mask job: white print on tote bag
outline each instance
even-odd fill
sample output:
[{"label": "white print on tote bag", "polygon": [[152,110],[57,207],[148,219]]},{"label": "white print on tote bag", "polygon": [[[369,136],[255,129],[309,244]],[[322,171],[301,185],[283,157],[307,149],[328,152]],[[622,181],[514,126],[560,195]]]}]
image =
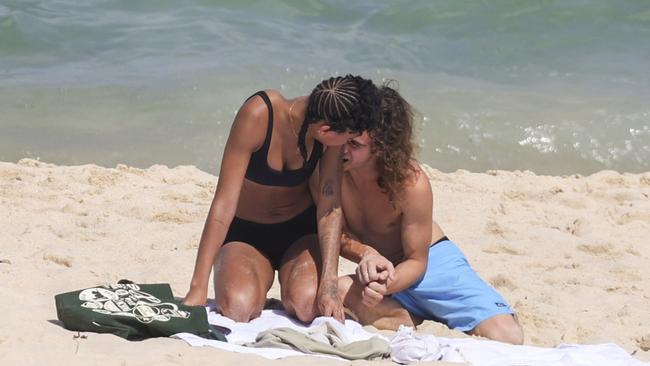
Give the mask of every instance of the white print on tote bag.
[{"label": "white print on tote bag", "polygon": [[117,316],[123,316],[136,318],[140,323],[150,323],[153,321],[160,321],[164,322],[169,321],[172,317],[181,318],[189,318],[190,313],[185,311],[179,310],[176,304],[164,302],[152,295],[145,292],[141,291],[139,286],[135,284],[118,284],[92,288],[81,291],[78,299],[85,302],[80,305],[99,313]]}]

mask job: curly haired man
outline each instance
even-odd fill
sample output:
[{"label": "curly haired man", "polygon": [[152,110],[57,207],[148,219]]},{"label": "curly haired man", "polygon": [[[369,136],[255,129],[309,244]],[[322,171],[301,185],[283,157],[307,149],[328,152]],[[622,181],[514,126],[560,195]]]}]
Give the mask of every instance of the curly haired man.
[{"label": "curly haired man", "polygon": [[500,341],[516,344],[523,344],[523,331],[507,302],[472,270],[466,258],[456,245],[445,236],[441,228],[432,219],[433,196],[429,180],[413,158],[413,111],[409,104],[392,88],[386,85],[381,88],[381,120],[375,129],[348,140],[344,152],[344,174],[342,179],[341,200],[345,221],[341,245],[341,256],[358,263],[356,274],[339,278],[339,290],[345,304],[363,324],[371,324],[381,329],[396,329],[401,324],[414,326],[427,319],[443,322],[450,328]]}]

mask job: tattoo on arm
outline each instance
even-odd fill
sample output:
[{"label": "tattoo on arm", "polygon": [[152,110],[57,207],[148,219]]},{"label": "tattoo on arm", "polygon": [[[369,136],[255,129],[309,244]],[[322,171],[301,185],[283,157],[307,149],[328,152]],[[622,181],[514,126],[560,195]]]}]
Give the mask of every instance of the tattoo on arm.
[{"label": "tattoo on arm", "polygon": [[322,190],[322,192],[323,196],[328,197],[333,195],[334,194],[334,190],[332,184],[332,180],[327,180],[324,184]]}]

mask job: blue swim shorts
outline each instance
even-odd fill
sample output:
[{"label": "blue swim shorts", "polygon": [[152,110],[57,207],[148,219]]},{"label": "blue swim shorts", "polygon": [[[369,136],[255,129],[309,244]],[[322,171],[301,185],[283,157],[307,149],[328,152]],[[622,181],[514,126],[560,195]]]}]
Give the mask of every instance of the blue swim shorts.
[{"label": "blue swim shorts", "polygon": [[408,289],[392,295],[403,307],[416,316],[426,319],[442,322],[450,328],[466,332],[475,328],[479,323],[496,315],[514,313],[500,294],[493,288],[481,279],[470,266],[465,256],[451,240],[445,240],[433,245],[429,250],[427,270],[423,278]]}]

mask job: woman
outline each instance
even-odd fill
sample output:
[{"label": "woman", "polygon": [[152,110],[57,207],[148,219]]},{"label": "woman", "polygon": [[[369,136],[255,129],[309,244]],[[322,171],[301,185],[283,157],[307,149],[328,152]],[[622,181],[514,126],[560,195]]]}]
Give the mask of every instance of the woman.
[{"label": "woman", "polygon": [[[287,312],[307,323],[320,314],[343,320],[343,307],[337,293],[337,274],[341,220],[340,204],[341,147],[347,140],[372,127],[377,120],[373,112],[378,101],[378,90],[372,82],[357,76],[348,75],[324,80],[307,96],[288,100],[275,91],[257,92],[245,102],[234,120],[224,152],[218,184],[202,234],[190,289],[184,300],[186,305],[205,305],[207,298],[208,280],[213,264],[215,298],[218,312],[234,320],[244,323],[260,315],[274,278],[274,270],[279,270],[282,302]],[[309,179],[319,163],[319,189],[321,198],[316,210],[310,191]]]}]

